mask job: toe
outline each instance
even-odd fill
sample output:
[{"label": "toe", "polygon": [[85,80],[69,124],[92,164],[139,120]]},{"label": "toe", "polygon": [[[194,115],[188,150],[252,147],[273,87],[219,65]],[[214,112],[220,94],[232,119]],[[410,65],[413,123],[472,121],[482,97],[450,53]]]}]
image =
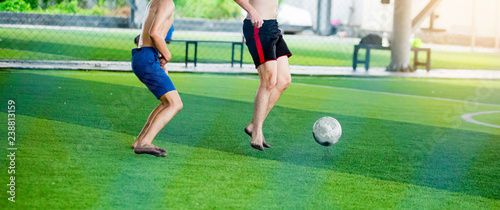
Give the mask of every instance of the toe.
[{"label": "toe", "polygon": [[268,143],[264,141],[263,144],[263,146],[267,148],[271,148],[271,147]]},{"label": "toe", "polygon": [[251,147],[252,147],[258,150],[263,151],[264,149],[262,145],[254,144],[251,143]]}]

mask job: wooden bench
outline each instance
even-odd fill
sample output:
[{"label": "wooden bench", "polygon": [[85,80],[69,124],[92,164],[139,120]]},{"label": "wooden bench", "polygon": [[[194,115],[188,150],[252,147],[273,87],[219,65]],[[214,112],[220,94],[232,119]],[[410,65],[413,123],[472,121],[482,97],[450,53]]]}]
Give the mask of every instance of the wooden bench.
[{"label": "wooden bench", "polygon": [[[244,42],[242,41],[228,41],[208,40],[188,40],[178,39],[176,40],[172,40],[172,42],[184,42],[186,43],[185,52],[185,65],[187,68],[188,62],[194,62],[194,66],[197,66],[197,51],[198,43],[204,42],[211,43],[231,43],[232,45],[231,65],[233,68],[234,62],[238,61],[241,69],[243,62],[243,46]],[[193,59],[189,59],[189,45],[194,45],[194,57]],[[235,52],[236,46],[240,46],[240,58],[239,60],[235,59]]]},{"label": "wooden bench", "polygon": [[[370,56],[370,50],[374,49],[383,50],[388,50],[392,49],[389,47],[385,47],[378,45],[355,45],[354,47],[353,60],[353,70],[355,71],[357,67],[357,63],[361,63],[365,65],[366,72],[369,68]],[[411,49],[414,53],[414,57],[413,68],[416,70],[418,66],[425,66],[428,73],[430,70],[430,52],[431,52],[430,48],[418,48],[412,47]],[[419,62],[418,59],[418,55],[420,51],[422,51],[426,52],[426,62]],[[358,51],[361,49],[366,49],[365,60],[358,60]]]}]

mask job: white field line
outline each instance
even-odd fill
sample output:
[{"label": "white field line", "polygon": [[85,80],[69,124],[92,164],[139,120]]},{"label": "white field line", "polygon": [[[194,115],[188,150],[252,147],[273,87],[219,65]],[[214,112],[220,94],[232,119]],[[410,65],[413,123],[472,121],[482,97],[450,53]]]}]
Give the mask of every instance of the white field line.
[{"label": "white field line", "polygon": [[485,112],[481,112],[465,114],[461,116],[462,119],[468,122],[469,122],[481,125],[497,128],[500,128],[500,125],[494,125],[481,122],[478,121],[473,119],[472,117],[476,115],[489,114],[496,113],[500,113],[500,111],[487,111]]},{"label": "white field line", "polygon": [[[472,104],[491,106],[500,107],[500,104],[492,104],[462,100],[443,98],[426,96],[422,96],[406,94],[386,92],[380,91],[366,90],[351,88],[340,87],[336,87],[321,85],[310,84],[300,83],[292,83],[293,85],[310,86],[331,89],[345,90],[363,92],[378,94],[387,95],[392,95],[397,96],[408,97],[437,100],[453,102]],[[177,75],[174,77],[198,77],[219,78],[234,78],[235,76],[210,75],[203,75],[187,74],[182,75]],[[63,74],[83,75],[87,75],[90,73],[86,72],[37,72],[37,74],[47,74],[49,75],[54,74],[54,75],[58,74],[65,75]],[[101,73],[98,75],[112,75],[131,76],[135,76],[134,74],[126,73],[115,73],[111,72],[109,73]],[[236,76],[236,78],[259,81],[259,79],[246,76]],[[30,73],[28,72],[16,72],[12,71],[6,72],[0,72],[1,73]]]}]

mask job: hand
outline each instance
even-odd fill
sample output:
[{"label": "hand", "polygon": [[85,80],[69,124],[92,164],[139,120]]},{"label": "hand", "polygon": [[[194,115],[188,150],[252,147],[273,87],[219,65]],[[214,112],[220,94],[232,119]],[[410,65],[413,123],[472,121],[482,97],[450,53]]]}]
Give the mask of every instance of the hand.
[{"label": "hand", "polygon": [[259,28],[263,25],[263,21],[264,22],[262,18],[258,12],[254,12],[250,14],[251,18],[252,25],[255,27]]},{"label": "hand", "polygon": [[160,54],[159,57],[160,66],[163,66],[167,64],[168,62],[164,56]]},{"label": "hand", "polygon": [[165,66],[168,62],[160,53],[159,58],[159,60],[161,68],[164,69],[165,72],[168,76],[168,71],[166,67]]}]

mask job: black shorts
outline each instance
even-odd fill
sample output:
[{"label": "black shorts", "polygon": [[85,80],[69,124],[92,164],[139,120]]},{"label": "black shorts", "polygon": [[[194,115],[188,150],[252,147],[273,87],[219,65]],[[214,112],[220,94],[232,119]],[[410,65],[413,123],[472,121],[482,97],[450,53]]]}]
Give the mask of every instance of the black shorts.
[{"label": "black shorts", "polygon": [[263,63],[267,61],[274,60],[282,56],[286,56],[290,57],[292,55],[288,48],[278,27],[278,23],[275,19],[271,20],[265,20],[261,28],[253,27],[250,19],[245,19],[243,25],[243,33],[246,40],[246,44],[253,59],[256,67]]}]

